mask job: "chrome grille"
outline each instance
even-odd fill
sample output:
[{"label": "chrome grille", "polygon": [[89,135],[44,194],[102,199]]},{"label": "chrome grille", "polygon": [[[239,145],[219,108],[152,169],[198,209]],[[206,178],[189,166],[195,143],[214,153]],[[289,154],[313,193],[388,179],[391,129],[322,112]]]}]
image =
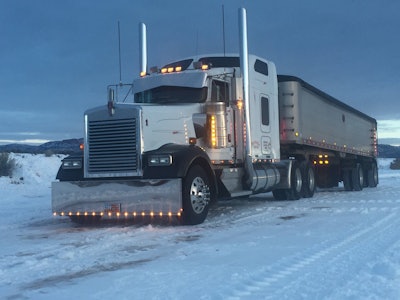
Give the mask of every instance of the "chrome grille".
[{"label": "chrome grille", "polygon": [[87,168],[86,173],[89,177],[108,176],[116,177],[117,176],[130,176],[139,175],[139,154],[138,152],[140,148],[138,144],[139,138],[139,133],[137,129],[137,118],[131,117],[114,119],[108,118],[100,120],[88,120],[87,125],[87,142],[86,146],[87,156]]}]

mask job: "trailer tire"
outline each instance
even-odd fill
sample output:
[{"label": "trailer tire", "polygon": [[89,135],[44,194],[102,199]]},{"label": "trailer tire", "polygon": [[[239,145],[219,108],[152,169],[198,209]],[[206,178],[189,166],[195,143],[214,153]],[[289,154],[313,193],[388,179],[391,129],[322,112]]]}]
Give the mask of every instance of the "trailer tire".
[{"label": "trailer tire", "polygon": [[207,216],[211,199],[211,194],[213,189],[210,189],[210,180],[205,171],[202,167],[198,165],[193,165],[189,170],[187,174],[183,180],[182,193],[182,202],[183,210],[181,218],[181,223],[184,225],[194,225],[203,223]]},{"label": "trailer tire", "polygon": [[363,189],[364,183],[364,172],[362,168],[361,164],[357,163],[355,167],[353,168],[351,173],[353,189],[356,191],[360,191]]},{"label": "trailer tire", "polygon": [[367,173],[367,181],[368,187],[372,187],[372,188],[377,186],[378,184],[379,179],[378,174],[378,169],[376,163],[373,163]]},{"label": "trailer tire", "polygon": [[302,197],[307,198],[312,198],[315,192],[316,187],[315,172],[314,168],[313,167],[310,163],[303,162],[300,167],[302,172],[302,191],[301,193]]}]

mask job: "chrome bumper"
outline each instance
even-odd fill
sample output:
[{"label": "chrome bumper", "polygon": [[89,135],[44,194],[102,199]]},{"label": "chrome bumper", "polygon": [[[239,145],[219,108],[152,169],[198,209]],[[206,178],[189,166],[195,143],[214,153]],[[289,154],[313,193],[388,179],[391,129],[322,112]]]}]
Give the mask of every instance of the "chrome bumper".
[{"label": "chrome bumper", "polygon": [[180,215],[182,206],[181,179],[170,179],[166,180],[124,180],[106,181],[102,180],[90,181],[56,182],[52,182],[52,210],[54,215],[64,215],[68,216],[91,215],[115,217],[124,216],[126,217],[140,215],[148,215],[152,216],[161,215]]}]

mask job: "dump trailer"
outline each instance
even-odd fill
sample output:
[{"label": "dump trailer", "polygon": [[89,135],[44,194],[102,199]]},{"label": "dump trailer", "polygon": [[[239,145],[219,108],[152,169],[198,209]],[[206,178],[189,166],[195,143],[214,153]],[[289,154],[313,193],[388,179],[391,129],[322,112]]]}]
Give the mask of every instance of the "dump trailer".
[{"label": "dump trailer", "polygon": [[147,65],[145,24],[140,24],[140,75],[132,84],[133,100],[119,102],[112,87],[108,89],[108,103],[88,110],[84,114],[84,151],[65,158],[52,185],[52,208],[54,215],[68,216],[75,221],[82,222],[100,218],[176,218],[184,224],[199,224],[205,220],[211,203],[223,198],[244,197],[259,193],[271,192],[276,200],[294,200],[313,197],[316,187],[326,188],[341,186],[348,191],[359,191],[367,187],[376,187],[378,183],[376,120],[349,106],[296,77],[278,75],[274,63],[258,56],[248,54],[246,10],[239,9],[240,51],[239,55],[198,55],[149,69]]}]

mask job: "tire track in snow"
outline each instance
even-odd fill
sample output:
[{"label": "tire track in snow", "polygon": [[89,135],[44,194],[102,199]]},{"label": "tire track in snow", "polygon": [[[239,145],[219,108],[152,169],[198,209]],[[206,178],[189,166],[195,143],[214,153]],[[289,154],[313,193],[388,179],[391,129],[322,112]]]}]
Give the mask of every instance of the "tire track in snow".
[{"label": "tire track in snow", "polygon": [[[360,270],[365,262],[375,257],[380,251],[398,239],[398,230],[400,223],[398,216],[398,209],[393,209],[390,214],[367,227],[363,224],[359,225],[356,231],[347,237],[340,237],[327,241],[299,254],[283,258],[273,265],[261,269],[246,276],[227,298],[234,299],[252,298],[263,299],[304,299],[311,294],[320,299],[332,293],[334,288],[329,283],[331,279],[335,280],[337,289],[338,277],[341,284],[345,284],[347,280],[352,278],[352,269]],[[321,286],[321,281],[327,284]],[[370,243],[372,238],[375,243]]]}]

